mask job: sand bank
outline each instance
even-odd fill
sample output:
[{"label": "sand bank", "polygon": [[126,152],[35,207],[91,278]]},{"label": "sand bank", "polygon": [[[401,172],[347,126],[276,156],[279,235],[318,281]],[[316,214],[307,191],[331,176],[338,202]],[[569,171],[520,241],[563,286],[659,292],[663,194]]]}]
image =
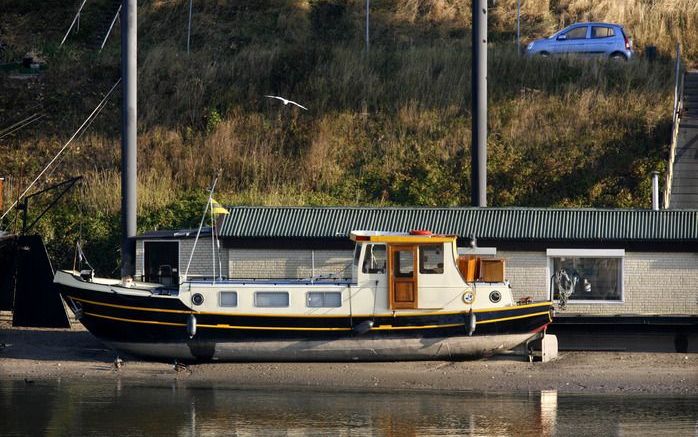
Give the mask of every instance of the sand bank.
[{"label": "sand bank", "polygon": [[116,355],[83,329],[59,330],[10,328],[0,325],[0,378],[25,378],[29,380],[47,378],[93,378],[178,380],[184,382],[214,382],[237,387],[282,387],[354,390],[421,390],[454,391],[468,390],[501,392],[555,390],[562,392],[621,393],[698,394],[698,354],[603,352],[561,352],[559,359],[548,363],[530,362],[519,356],[501,356],[496,358],[459,362],[335,363],[207,363],[174,368],[173,363],[149,362],[123,356],[124,364],[117,370],[113,363]]}]

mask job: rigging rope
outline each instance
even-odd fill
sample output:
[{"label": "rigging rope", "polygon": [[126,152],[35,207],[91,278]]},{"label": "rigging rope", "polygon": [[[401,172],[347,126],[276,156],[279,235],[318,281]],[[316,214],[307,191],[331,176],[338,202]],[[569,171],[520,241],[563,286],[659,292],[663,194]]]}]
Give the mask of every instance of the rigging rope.
[{"label": "rigging rope", "polygon": [[46,116],[46,114],[44,113],[37,112],[26,118],[17,122],[10,126],[0,131],[0,139],[2,139],[9,135],[10,135],[31,124]]},{"label": "rigging rope", "polygon": [[112,87],[102,100],[75,132],[49,163],[44,168],[34,180],[29,185],[8,209],[0,217],[1,221],[18,203],[61,155],[77,136],[83,132],[86,127],[96,115],[114,90],[118,86],[122,79],[120,78]]}]

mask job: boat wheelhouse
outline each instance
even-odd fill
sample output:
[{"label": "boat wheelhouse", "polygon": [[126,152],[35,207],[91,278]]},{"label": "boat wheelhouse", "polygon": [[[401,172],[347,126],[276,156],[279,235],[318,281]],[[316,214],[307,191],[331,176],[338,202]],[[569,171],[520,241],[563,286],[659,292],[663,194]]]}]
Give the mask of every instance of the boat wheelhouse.
[{"label": "boat wheelhouse", "polygon": [[349,236],[356,243],[351,278],[313,277],[305,279],[186,279],[175,286],[94,278],[89,274],[67,271],[57,272],[55,279],[64,298],[77,317],[90,332],[116,350],[157,359],[247,361],[377,361],[433,359],[459,359],[497,353],[542,336],[552,319],[552,302],[513,301],[510,285],[504,279],[504,262],[498,259],[480,267],[473,257],[458,257],[455,235],[438,235],[425,231],[398,233],[354,231]]}]

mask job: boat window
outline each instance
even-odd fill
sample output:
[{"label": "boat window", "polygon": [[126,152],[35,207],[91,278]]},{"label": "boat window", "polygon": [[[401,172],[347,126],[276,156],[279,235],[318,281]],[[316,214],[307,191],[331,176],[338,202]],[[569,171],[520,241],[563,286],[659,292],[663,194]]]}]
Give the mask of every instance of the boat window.
[{"label": "boat window", "polygon": [[341,292],[308,292],[306,295],[306,306],[312,308],[336,308],[341,307]]},{"label": "boat window", "polygon": [[237,292],[233,291],[219,291],[219,303],[221,307],[237,307],[238,303],[238,299]]},{"label": "boat window", "polygon": [[442,274],[444,271],[444,263],[443,245],[423,245],[419,247],[420,273],[425,274]]},{"label": "boat window", "polygon": [[360,255],[361,253],[361,249],[362,245],[357,244],[355,245],[354,254],[353,263],[358,269]]},{"label": "boat window", "polygon": [[412,277],[414,272],[414,263],[413,254],[412,250],[400,250],[395,252],[394,257],[394,267],[395,277]]},{"label": "boat window", "polygon": [[254,305],[257,307],[289,307],[289,293],[284,291],[285,292],[255,292],[254,297]]},{"label": "boat window", "polygon": [[374,274],[379,273],[385,273],[386,267],[386,246],[382,244],[371,244],[366,246],[362,271],[364,273]]}]

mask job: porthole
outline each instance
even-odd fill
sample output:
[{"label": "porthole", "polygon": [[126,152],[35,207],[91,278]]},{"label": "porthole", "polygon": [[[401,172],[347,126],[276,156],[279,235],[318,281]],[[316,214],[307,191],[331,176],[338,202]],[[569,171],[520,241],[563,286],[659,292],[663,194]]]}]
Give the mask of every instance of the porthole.
[{"label": "porthole", "polygon": [[196,305],[200,305],[204,302],[204,298],[202,294],[198,293],[195,294],[191,296],[193,297],[191,299],[193,304]]},{"label": "porthole", "polygon": [[492,291],[489,295],[489,298],[492,303],[498,303],[501,299],[501,294],[500,292],[495,290],[496,291]]},{"label": "porthole", "polygon": [[474,298],[474,297],[473,293],[469,292],[465,292],[463,296],[463,302],[466,304],[470,304],[473,302]]}]

